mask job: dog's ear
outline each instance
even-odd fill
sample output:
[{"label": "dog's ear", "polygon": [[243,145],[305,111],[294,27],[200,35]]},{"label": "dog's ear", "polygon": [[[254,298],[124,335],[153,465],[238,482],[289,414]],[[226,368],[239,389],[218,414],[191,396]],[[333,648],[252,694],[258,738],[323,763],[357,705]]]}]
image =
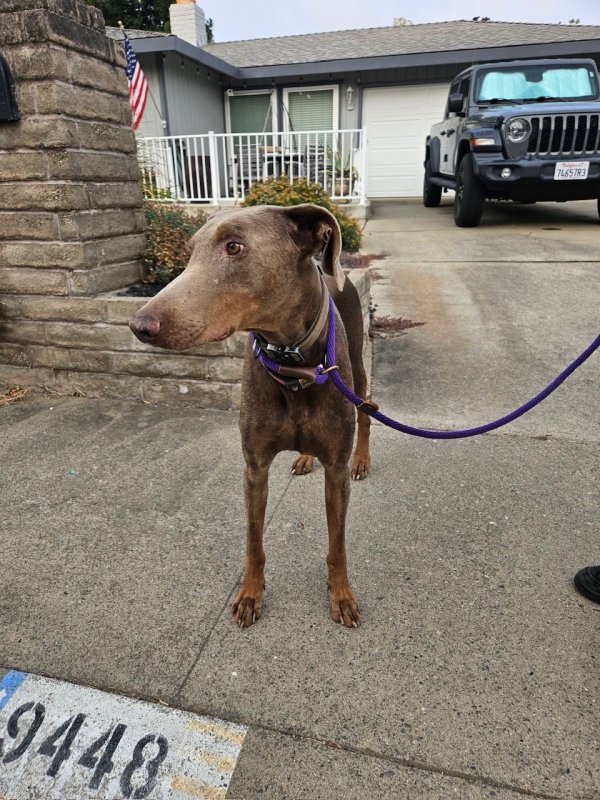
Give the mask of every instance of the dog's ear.
[{"label": "dog's ear", "polygon": [[302,204],[285,208],[285,212],[296,228],[296,234],[293,238],[303,251],[311,255],[320,250],[322,251],[322,268],[324,272],[334,277],[336,284],[341,291],[344,285],[345,277],[339,261],[341,249],[341,233],[339,225],[333,214],[324,208],[313,204]]}]

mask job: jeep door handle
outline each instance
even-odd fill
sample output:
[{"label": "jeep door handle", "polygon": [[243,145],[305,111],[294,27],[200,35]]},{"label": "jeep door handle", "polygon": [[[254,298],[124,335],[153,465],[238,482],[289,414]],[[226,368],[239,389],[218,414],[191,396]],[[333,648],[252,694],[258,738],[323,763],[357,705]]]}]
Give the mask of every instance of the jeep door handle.
[{"label": "jeep door handle", "polygon": [[455,129],[447,129],[449,130],[445,131],[445,134],[449,136],[455,133]]}]

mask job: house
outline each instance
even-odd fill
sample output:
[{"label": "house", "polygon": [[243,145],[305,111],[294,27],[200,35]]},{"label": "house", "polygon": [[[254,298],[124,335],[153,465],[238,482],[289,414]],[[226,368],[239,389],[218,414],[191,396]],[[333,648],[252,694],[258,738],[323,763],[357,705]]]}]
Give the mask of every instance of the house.
[{"label": "house", "polygon": [[[419,196],[422,186],[424,139],[432,123],[441,120],[450,80],[465,67],[477,62],[546,57],[591,57],[600,63],[600,26],[461,21],[387,27],[207,44],[203,13],[193,0],[178,0],[170,9],[172,35],[135,31],[128,32],[150,86],[155,103],[149,103],[139,133],[148,153],[147,164],[163,162],[164,168],[153,173],[156,189],[162,185],[178,198],[235,202],[255,180],[284,173],[294,177],[309,177],[325,185],[331,196],[360,206],[375,198]],[[108,30],[109,35],[119,36],[117,29]]]}]

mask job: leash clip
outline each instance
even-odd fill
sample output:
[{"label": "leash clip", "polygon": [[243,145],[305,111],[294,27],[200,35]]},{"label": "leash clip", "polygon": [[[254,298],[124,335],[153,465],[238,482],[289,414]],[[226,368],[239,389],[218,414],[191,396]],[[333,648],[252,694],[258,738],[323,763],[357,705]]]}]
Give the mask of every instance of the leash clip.
[{"label": "leash clip", "polygon": [[362,412],[369,416],[371,416],[375,412],[379,410],[379,406],[375,403],[371,401],[364,400],[361,404],[357,406],[357,410]]},{"label": "leash clip", "polygon": [[278,345],[269,342],[257,334],[252,334],[253,338],[252,343],[252,350],[255,358],[259,358],[261,352],[271,359],[281,364],[300,365],[304,364],[304,357],[299,347],[293,346]]},{"label": "leash clip", "polygon": [[304,357],[298,347],[278,345],[266,341],[258,347],[270,358],[282,364],[299,365],[304,364]]},{"label": "leash clip", "polygon": [[289,363],[299,365],[304,363],[305,359],[301,352],[299,347],[286,346],[278,348],[279,359],[284,363]]}]

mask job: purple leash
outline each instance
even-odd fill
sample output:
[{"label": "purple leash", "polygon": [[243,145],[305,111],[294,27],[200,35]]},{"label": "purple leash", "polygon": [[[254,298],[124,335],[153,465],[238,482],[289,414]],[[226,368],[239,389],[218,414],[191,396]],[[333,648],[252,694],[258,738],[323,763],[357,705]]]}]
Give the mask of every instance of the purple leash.
[{"label": "purple leash", "polygon": [[[465,438],[489,432],[510,423],[534,408],[553,392],[582,364],[600,347],[600,334],[587,349],[555,378],[546,388],[529,401],[512,412],[492,422],[469,429],[452,431],[442,431],[422,429],[403,424],[376,410],[351,390],[342,380],[337,369],[320,376],[326,380],[330,376],[336,387],[346,398],[356,406],[366,406],[362,410],[388,427],[410,435],[433,439],[452,439]],[[329,326],[326,350],[326,358],[329,365],[335,365],[335,306],[330,296],[329,303]]]}]

